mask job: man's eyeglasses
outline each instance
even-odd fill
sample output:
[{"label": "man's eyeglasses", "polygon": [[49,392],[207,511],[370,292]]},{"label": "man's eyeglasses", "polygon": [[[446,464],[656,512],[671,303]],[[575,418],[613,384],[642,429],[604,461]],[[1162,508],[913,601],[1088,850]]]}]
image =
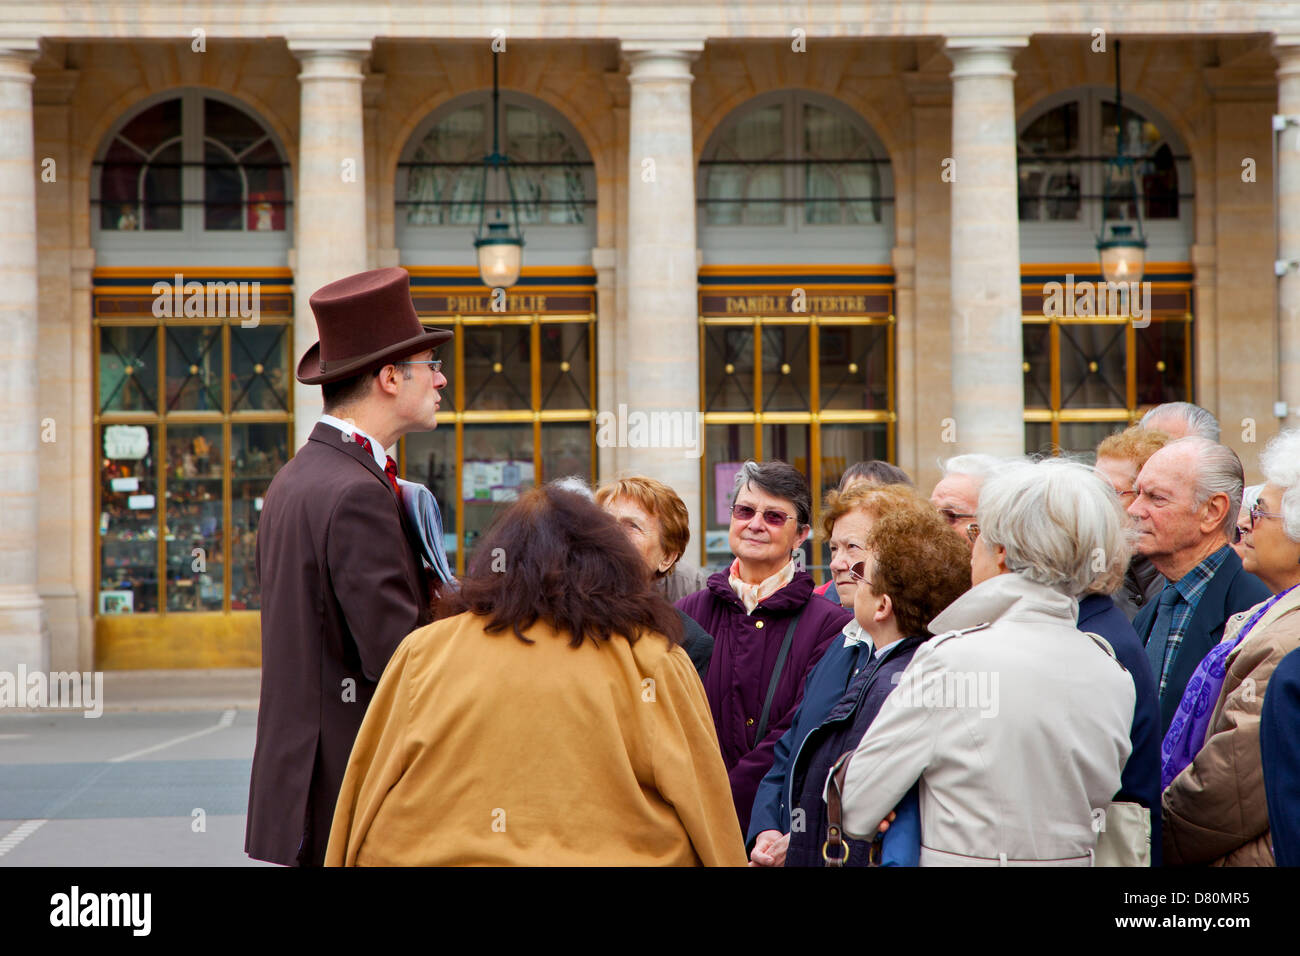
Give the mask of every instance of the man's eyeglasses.
[{"label": "man's eyeglasses", "polygon": [[[762,512],[764,523],[772,527],[782,527],[787,521],[795,518],[797,516],[787,514],[775,509],[767,509]],[[750,505],[733,504],[731,511],[733,520],[744,522],[752,521],[758,511]]]},{"label": "man's eyeglasses", "polygon": [[966,535],[973,546],[980,533],[980,526],[973,522],[966,527]]},{"label": "man's eyeglasses", "polygon": [[393,363],[395,365],[429,365],[434,373],[439,372],[444,361],[436,359],[434,360],[425,360],[405,361]]},{"label": "man's eyeglasses", "polygon": [[950,508],[942,508],[938,511],[949,524],[955,526],[959,520],[966,519],[971,519],[976,516],[973,514],[959,513]]}]

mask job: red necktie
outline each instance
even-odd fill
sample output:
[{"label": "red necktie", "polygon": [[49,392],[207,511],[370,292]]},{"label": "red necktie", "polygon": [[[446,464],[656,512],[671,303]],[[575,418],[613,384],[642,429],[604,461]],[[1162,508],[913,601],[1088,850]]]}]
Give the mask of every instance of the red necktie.
[{"label": "red necktie", "polygon": [[[397,468],[395,460],[390,456],[386,456],[385,473],[394,492],[400,500],[401,496],[399,487],[397,483]],[[373,452],[371,444],[368,439],[357,433],[353,433],[352,438],[358,444],[369,454],[373,457]]]}]

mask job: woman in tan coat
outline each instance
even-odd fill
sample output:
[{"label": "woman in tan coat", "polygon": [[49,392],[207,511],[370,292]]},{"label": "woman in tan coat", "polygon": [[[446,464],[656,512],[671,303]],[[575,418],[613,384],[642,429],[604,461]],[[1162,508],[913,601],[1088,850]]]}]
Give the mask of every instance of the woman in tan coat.
[{"label": "woman in tan coat", "polygon": [[1244,568],[1268,585],[1274,597],[1229,619],[1222,642],[1211,650],[1191,678],[1161,750],[1166,788],[1162,796],[1165,864],[1208,864],[1226,866],[1274,866],[1260,754],[1259,731],[1264,694],[1273,671],[1287,653],[1300,647],[1300,515],[1300,430],[1279,433],[1261,455],[1261,468],[1267,481],[1250,513],[1249,529],[1242,539]]},{"label": "woman in tan coat", "polygon": [[525,495],[505,512],[479,546],[459,593],[446,597],[437,621],[408,635],[382,676],[351,755],[336,808],[326,865],[746,865],[743,841],[705,692],[681,644],[681,619],[647,579],[642,561],[613,518],[580,495],[545,486]]}]

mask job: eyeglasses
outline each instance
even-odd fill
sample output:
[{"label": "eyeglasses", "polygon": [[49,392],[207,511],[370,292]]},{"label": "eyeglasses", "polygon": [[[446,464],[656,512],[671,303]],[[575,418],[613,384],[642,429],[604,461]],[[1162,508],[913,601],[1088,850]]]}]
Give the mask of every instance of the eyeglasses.
[{"label": "eyeglasses", "polygon": [[969,514],[956,512],[950,508],[942,508],[938,511],[948,523],[955,526],[960,519],[970,519],[976,516],[973,514]]},{"label": "eyeglasses", "polygon": [[1236,525],[1234,527],[1232,539],[1232,544],[1239,544],[1246,533],[1247,533],[1252,529]]},{"label": "eyeglasses", "polygon": [[[775,509],[767,509],[762,512],[764,522],[770,527],[782,527],[788,520],[795,519],[795,515],[790,515]],[[758,511],[752,506],[740,504],[733,504],[731,511],[733,520],[744,522],[752,521]]]},{"label": "eyeglasses", "polygon": [[1271,513],[1261,510],[1258,502],[1251,506],[1249,510],[1250,522],[1250,530],[1253,531],[1256,521],[1260,518],[1283,518],[1284,516],[1279,513]]},{"label": "eyeglasses", "polygon": [[1137,493],[1134,489],[1117,491],[1117,495],[1122,500],[1127,500],[1136,497]]},{"label": "eyeglasses", "polygon": [[980,534],[980,526],[973,522],[966,527],[966,535],[971,543],[974,544]]},{"label": "eyeglasses", "polygon": [[439,372],[444,360],[417,360],[415,361],[407,361],[392,363],[396,365],[429,365],[434,373]]},{"label": "eyeglasses", "polygon": [[849,574],[855,579],[861,581],[866,581],[865,574],[865,562],[861,561],[850,566],[848,569]]}]

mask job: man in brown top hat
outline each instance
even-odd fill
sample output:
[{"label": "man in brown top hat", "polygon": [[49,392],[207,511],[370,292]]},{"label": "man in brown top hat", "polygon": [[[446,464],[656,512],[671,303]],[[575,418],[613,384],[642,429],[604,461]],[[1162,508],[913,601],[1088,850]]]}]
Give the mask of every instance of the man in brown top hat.
[{"label": "man in brown top hat", "polygon": [[448,385],[433,354],[453,333],[421,326],[413,306],[406,270],[392,268],[365,272],[327,284],[309,299],[321,337],[300,360],[296,377],[305,384],[323,386],[325,412],[306,443],[278,473],[265,494],[255,557],[262,590],[262,681],[255,753],[253,758],[245,850],[251,857],[287,865],[322,865],[337,797],[354,739],[385,665],[407,633],[430,621],[430,582],[418,559],[396,482],[396,465],[384,450],[405,433],[435,428],[440,389]]}]

